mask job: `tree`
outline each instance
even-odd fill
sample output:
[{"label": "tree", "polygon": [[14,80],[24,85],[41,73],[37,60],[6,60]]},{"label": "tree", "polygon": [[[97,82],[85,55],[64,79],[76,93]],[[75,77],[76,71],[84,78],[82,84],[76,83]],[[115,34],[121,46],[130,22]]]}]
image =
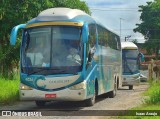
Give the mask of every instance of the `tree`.
[{"label": "tree", "polygon": [[19,34],[18,42],[15,47],[11,46],[10,45],[10,41],[9,41],[11,29],[15,26],[22,23],[26,23],[29,20],[35,17],[42,11],[48,8],[59,7],[64,7],[75,8],[80,9],[86,12],[86,13],[90,13],[89,9],[86,4],[86,3],[79,0],[35,0],[1,0],[0,9],[0,30],[1,28],[0,37],[0,75],[4,77],[12,76],[14,67],[17,66],[18,68],[19,57],[21,38],[21,34]]},{"label": "tree", "polygon": [[134,32],[138,32],[142,33],[145,37],[146,41],[145,43],[147,51],[151,53],[155,52],[158,57],[158,52],[160,48],[160,19],[160,1],[158,0],[153,1],[155,2],[147,2],[147,5],[144,6],[144,5],[139,6],[140,10],[138,11],[141,12],[140,20],[143,21],[139,24],[135,24],[138,26],[134,29]]},{"label": "tree", "polygon": [[137,39],[132,40],[133,43],[137,44],[138,43]]}]

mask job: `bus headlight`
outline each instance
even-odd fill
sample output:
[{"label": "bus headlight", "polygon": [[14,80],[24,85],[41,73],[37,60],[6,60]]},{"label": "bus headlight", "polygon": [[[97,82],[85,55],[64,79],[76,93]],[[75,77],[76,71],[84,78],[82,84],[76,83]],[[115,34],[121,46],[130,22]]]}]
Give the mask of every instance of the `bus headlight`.
[{"label": "bus headlight", "polygon": [[20,84],[20,89],[23,90],[32,90],[32,88],[26,85],[22,84]]},{"label": "bus headlight", "polygon": [[69,87],[69,89],[74,90],[82,89],[86,89],[86,81],[84,81],[80,83],[73,86]]}]

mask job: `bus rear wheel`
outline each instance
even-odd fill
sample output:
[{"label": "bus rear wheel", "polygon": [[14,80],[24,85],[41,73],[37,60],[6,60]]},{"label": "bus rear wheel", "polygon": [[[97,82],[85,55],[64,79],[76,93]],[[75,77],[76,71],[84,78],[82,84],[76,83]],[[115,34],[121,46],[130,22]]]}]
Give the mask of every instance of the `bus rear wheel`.
[{"label": "bus rear wheel", "polygon": [[36,105],[39,107],[44,107],[46,102],[44,101],[35,101]]},{"label": "bus rear wheel", "polygon": [[112,92],[111,90],[108,94],[109,99],[110,98],[114,98],[116,96],[117,90],[117,84],[115,80],[114,84],[114,88]]}]

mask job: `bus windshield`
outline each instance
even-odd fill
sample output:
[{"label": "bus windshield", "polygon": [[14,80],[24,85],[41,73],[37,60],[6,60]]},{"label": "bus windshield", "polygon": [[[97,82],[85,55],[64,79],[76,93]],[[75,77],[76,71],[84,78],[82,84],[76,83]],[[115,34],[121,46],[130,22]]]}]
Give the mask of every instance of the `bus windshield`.
[{"label": "bus windshield", "polygon": [[130,50],[126,49],[128,50],[122,50],[122,61],[123,73],[133,74],[139,72],[139,68],[138,64],[139,66],[138,57],[138,50]]},{"label": "bus windshield", "polygon": [[25,29],[24,32],[22,46],[22,59],[21,57],[22,63],[22,72],[31,74],[35,72],[35,74],[50,74],[69,73],[73,73],[81,71],[82,69],[83,45],[81,39],[81,29],[80,27],[68,26],[46,26],[44,27],[38,27],[30,29]]}]

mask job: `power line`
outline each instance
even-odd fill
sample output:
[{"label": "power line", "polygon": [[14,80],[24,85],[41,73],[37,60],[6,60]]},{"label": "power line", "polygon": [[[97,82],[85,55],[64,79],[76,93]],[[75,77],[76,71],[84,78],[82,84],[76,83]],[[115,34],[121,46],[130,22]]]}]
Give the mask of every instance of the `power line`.
[{"label": "power line", "polygon": [[89,8],[92,10],[105,11],[138,11],[140,9],[136,8]]},{"label": "power line", "polygon": [[[160,29],[141,29],[143,30],[150,31],[155,31],[153,30],[157,31],[160,31]],[[132,30],[136,28],[129,28],[127,29],[120,29],[123,30]],[[121,30],[119,29],[112,29],[115,30]]]},{"label": "power line", "polygon": [[[120,29],[122,30],[132,30],[134,29]],[[117,31],[121,30],[119,29],[113,29],[113,30]]]},{"label": "power line", "polygon": [[[148,12],[159,13],[159,11],[147,10],[146,10],[139,8],[92,8],[91,6],[90,10],[104,11],[131,11],[144,12]],[[138,11],[141,10],[143,11]]]},{"label": "power line", "polygon": [[150,39],[146,41],[151,42],[153,41],[154,42],[160,41],[160,39]]}]

